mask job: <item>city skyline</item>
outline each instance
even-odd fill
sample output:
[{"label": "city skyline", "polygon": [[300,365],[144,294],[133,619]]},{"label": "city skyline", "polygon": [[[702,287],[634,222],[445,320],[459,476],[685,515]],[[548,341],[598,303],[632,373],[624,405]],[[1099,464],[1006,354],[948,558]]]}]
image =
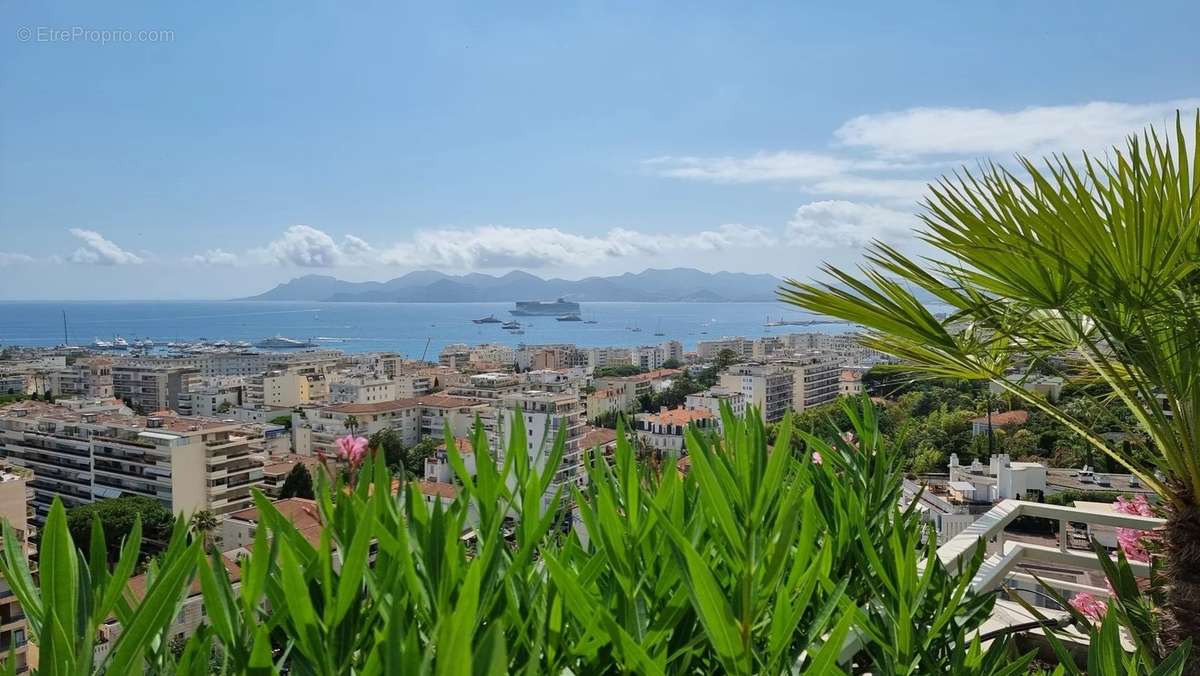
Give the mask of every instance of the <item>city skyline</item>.
[{"label": "city skyline", "polygon": [[233,297],[313,272],[355,281],[388,279],[418,269],[499,274],[515,269],[570,279],[681,265],[703,269],[808,276],[825,260],[851,265],[873,237],[907,248],[927,181],[988,159],[1013,166],[1013,155],[1103,150],[1126,135],[1200,105],[1197,57],[1175,49],[1200,10],[1178,2],[1165,25],[1155,13],[1131,14],[1115,2],[1082,9],[961,7],[953,16],[932,5],[879,8],[868,21],[834,9],[792,8],[639,12],[621,5],[492,10],[448,7],[378,7],[362,14],[326,7],[299,14],[282,4],[266,4],[249,15],[138,3],[119,8],[67,3],[52,7],[16,6],[1,20],[9,38],[0,44],[0,92],[13,104],[0,111],[0,256],[2,299],[208,299]]}]

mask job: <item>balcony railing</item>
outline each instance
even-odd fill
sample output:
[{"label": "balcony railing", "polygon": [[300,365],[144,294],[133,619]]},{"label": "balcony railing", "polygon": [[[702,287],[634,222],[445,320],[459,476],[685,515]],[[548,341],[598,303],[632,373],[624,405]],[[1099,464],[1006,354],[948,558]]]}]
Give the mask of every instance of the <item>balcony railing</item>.
[{"label": "balcony railing", "polygon": [[[938,558],[950,571],[961,569],[962,563],[970,558],[982,543],[991,553],[972,581],[972,587],[978,592],[992,591],[1004,584],[1018,567],[1031,563],[1100,572],[1101,568],[1093,551],[1070,548],[1071,523],[1083,523],[1091,526],[1120,527],[1141,530],[1152,530],[1165,524],[1162,519],[1116,513],[1096,512],[1026,501],[1004,500],[938,549]],[[1005,528],[1021,515],[1059,521],[1057,546],[1053,547],[1018,541],[1006,541]],[[1130,565],[1136,576],[1145,577],[1150,574],[1146,564],[1131,561]],[[1103,596],[1108,596],[1107,589],[1089,587],[1087,591]],[[1045,580],[1050,585],[1057,581]]]}]

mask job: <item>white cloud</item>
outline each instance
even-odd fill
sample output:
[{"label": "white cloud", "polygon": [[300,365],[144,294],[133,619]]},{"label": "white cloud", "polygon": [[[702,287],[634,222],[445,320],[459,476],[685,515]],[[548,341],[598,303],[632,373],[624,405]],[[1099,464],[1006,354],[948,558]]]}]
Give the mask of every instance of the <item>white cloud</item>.
[{"label": "white cloud", "polygon": [[346,236],[340,244],[324,231],[305,225],[295,225],[288,228],[280,238],[270,243],[265,247],[252,252],[253,257],[264,262],[313,268],[336,267],[359,264],[369,261],[372,257],[371,247],[362,239],[352,236]]},{"label": "white cloud", "polygon": [[762,152],[744,157],[682,157],[666,156],[644,160],[643,165],[660,176],[724,183],[741,183],[812,180],[843,172],[851,168],[851,163],[843,159],[818,153],[783,151],[779,152]]},{"label": "white cloud", "polygon": [[1107,102],[1092,102],[1076,105],[1030,107],[1017,111],[1001,111],[984,108],[917,108],[896,112],[862,115],[851,119],[835,131],[835,137],[844,145],[860,147],[886,155],[909,156],[936,154],[1002,155],[1001,160],[1014,153],[1038,155],[1054,152],[1075,153],[1083,149],[1102,152],[1111,146],[1121,144],[1127,135],[1140,132],[1151,123],[1161,130],[1172,124],[1176,110],[1193,111],[1200,106],[1200,98],[1139,104]]},{"label": "white cloud", "polygon": [[614,229],[601,236],[586,236],[565,232],[555,228],[523,228],[485,226],[468,229],[444,229],[418,232],[410,242],[399,244],[385,251],[381,257],[382,262],[396,265],[472,269],[564,267],[593,265],[607,259],[686,249],[710,251],[741,246],[755,246],[770,239],[763,229],[729,223],[717,229],[680,235],[642,232],[624,229]]},{"label": "white cloud", "polygon": [[833,177],[813,183],[808,189],[818,194],[876,199],[889,203],[910,207],[916,204],[928,191],[928,181],[923,180],[869,176],[846,175]]},{"label": "white cloud", "polygon": [[786,226],[786,239],[794,246],[808,247],[863,246],[876,239],[894,244],[911,238],[911,230],[917,223],[917,218],[904,212],[873,205],[838,200],[813,202],[800,207]]},{"label": "white cloud", "polygon": [[0,267],[23,264],[33,263],[36,260],[31,256],[21,253],[5,252],[0,252]]},{"label": "white cloud", "polygon": [[239,261],[237,255],[218,248],[206,251],[189,257],[186,262],[203,265],[225,265],[223,266],[236,265]]},{"label": "white cloud", "polygon": [[69,261],[76,263],[107,265],[116,265],[139,264],[145,262],[145,258],[134,253],[123,249],[115,243],[105,238],[98,232],[85,229],[73,228],[68,231],[75,237],[82,241],[83,245],[70,255]]}]

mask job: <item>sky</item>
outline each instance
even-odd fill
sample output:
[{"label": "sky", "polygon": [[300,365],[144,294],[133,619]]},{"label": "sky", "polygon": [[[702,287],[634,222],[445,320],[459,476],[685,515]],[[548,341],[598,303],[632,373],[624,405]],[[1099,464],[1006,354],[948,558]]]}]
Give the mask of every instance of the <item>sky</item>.
[{"label": "sky", "polygon": [[609,2],[407,3],[389,2],[117,3],[0,1],[0,299],[209,299],[250,295],[305,273],[382,281],[416,269],[495,273],[513,270],[570,278],[679,266],[812,278],[823,261],[854,266],[872,238],[909,248],[928,181],[989,159],[1012,167],[1015,156],[1103,150],[1134,132],[1200,106],[1200,51],[1193,49],[1200,3],[1055,2],[959,3],[703,3]]}]

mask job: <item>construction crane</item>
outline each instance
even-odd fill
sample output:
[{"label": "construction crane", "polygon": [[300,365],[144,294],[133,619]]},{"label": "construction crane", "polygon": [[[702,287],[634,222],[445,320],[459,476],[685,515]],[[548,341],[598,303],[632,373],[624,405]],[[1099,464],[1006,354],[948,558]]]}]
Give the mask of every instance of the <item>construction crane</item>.
[{"label": "construction crane", "polygon": [[424,362],[431,340],[431,338],[427,338],[426,344],[421,356],[420,361]]}]

